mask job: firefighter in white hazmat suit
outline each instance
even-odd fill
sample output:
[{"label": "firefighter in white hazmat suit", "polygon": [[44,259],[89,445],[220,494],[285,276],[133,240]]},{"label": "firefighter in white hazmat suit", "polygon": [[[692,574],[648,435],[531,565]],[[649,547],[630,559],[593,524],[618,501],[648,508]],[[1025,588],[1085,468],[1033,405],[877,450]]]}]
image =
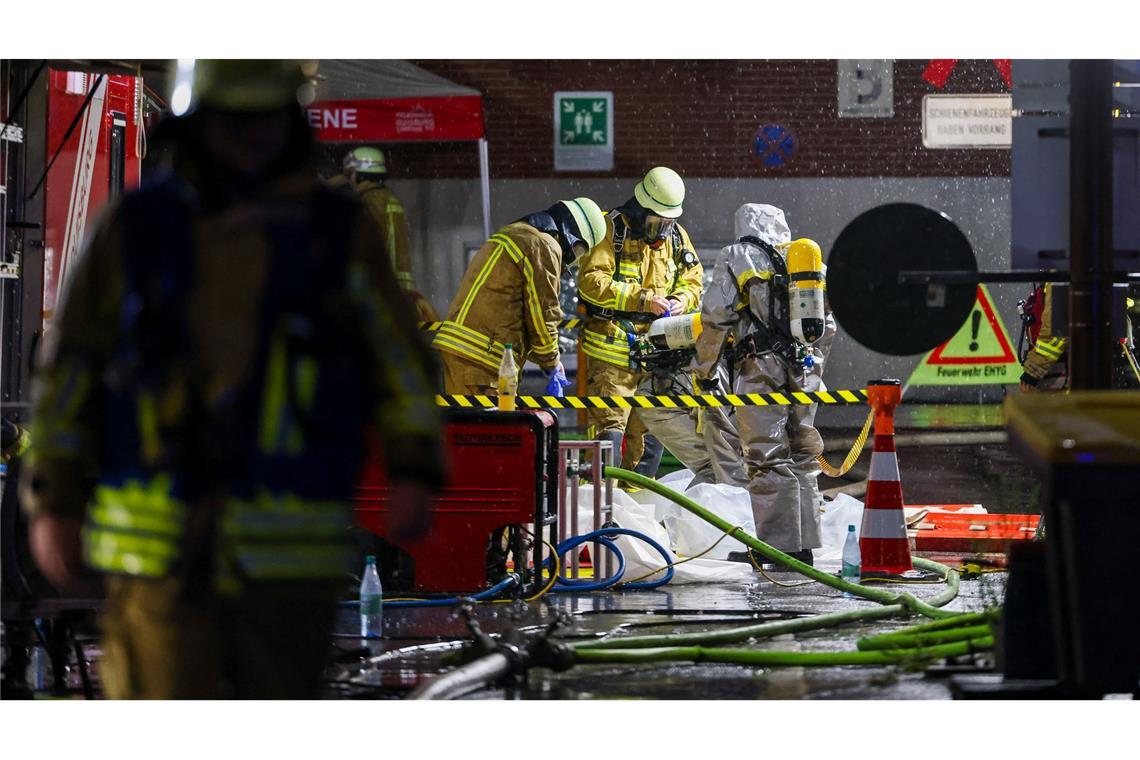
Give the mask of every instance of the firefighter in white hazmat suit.
[{"label": "firefighter in white hazmat suit", "polygon": [[[782,210],[766,204],[744,204],[735,214],[736,243],[721,249],[702,308],[703,331],[696,343],[695,375],[700,389],[715,387],[717,370],[727,338],[733,336],[732,362],[735,394],[825,390],[821,378],[824,362],[836,331],[836,324],[822,297],[822,263],[812,279],[808,273],[788,273],[788,258],[807,251],[813,261],[820,261],[818,245],[807,239],[793,241]],[[811,564],[813,548],[820,547],[820,507],[822,500],[817,483],[820,467],[815,457],[823,452],[823,440],[813,425],[817,405],[768,405],[737,408],[736,421],[742,443],[757,537],[791,556]],[[797,298],[790,306],[787,287],[809,279],[818,288],[815,320],[798,320],[802,302]]]}]

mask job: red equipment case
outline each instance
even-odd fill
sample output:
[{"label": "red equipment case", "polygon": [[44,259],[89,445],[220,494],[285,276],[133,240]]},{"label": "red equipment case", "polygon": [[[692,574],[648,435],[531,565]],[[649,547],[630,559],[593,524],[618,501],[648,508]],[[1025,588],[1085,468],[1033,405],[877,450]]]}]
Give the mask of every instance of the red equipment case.
[{"label": "red equipment case", "polygon": [[926,515],[910,532],[916,550],[922,552],[1007,553],[1012,542],[1033,540],[1037,532],[1040,516],[1025,514],[953,514],[932,512]]},{"label": "red equipment case", "polygon": [[[414,561],[414,589],[421,592],[478,591],[487,586],[487,547],[491,532],[506,525],[534,524],[536,537],[544,526],[557,523],[557,479],[558,429],[556,416],[546,411],[514,412],[447,410],[444,439],[451,470],[450,481],[433,505],[433,521],[427,536],[418,542],[398,543],[388,538],[386,531],[389,491],[382,455],[375,451],[369,458],[353,503],[357,524],[406,552]],[[516,571],[523,575],[524,587],[533,589],[542,574],[544,544],[535,538],[531,566],[519,561],[521,546],[515,546]]]}]

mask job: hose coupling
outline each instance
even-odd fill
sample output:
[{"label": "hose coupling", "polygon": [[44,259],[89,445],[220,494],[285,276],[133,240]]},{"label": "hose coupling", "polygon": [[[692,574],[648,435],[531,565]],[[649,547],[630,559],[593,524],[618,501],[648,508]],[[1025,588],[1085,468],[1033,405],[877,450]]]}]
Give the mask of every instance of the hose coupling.
[{"label": "hose coupling", "polygon": [[542,637],[533,644],[529,652],[529,666],[534,667],[541,667],[560,672],[570,669],[576,664],[577,660],[574,648],[566,644],[553,642],[548,638]]}]

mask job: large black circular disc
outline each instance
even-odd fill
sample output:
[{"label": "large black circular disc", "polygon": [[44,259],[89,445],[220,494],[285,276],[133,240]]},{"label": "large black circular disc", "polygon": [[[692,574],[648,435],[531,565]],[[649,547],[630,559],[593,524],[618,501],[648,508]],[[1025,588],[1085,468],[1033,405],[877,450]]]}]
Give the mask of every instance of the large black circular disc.
[{"label": "large black circular disc", "polygon": [[977,271],[976,259],[967,238],[947,216],[916,204],[898,203],[884,205],[867,211],[848,224],[836,241],[827,260],[827,291],[836,320],[851,337],[869,349],[889,355],[911,355],[928,351],[951,338],[966,320],[975,302],[977,286],[973,282],[931,286],[899,283],[899,271],[930,270]]}]

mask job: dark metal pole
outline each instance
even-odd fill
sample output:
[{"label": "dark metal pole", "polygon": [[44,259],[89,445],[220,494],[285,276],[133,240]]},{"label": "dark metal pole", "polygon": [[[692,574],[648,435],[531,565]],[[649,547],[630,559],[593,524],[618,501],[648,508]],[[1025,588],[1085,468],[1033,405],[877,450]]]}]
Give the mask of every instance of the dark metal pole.
[{"label": "dark metal pole", "polygon": [[1113,175],[1112,92],[1112,60],[1073,60],[1070,65],[1070,266],[1072,285],[1070,292],[1069,373],[1072,390],[1111,388],[1112,332],[1113,209],[1112,188]]}]

